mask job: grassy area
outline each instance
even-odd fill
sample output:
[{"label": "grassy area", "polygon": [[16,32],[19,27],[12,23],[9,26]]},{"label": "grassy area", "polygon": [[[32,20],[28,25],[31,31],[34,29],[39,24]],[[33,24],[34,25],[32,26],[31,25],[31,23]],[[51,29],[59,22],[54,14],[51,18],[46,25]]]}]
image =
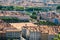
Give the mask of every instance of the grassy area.
[{"label": "grassy area", "polygon": [[20,11],[18,10],[23,11],[24,11],[24,7],[19,6],[15,6],[15,8],[13,5],[14,9],[12,10]]},{"label": "grassy area", "polygon": [[32,15],[32,12],[30,12],[26,11],[25,13],[30,16]]}]

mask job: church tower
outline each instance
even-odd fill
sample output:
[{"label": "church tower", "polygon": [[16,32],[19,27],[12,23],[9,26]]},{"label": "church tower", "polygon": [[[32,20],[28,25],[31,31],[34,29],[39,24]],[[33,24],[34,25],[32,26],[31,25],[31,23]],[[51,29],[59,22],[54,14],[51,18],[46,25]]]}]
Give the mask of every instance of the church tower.
[{"label": "church tower", "polygon": [[40,19],[40,15],[41,17],[39,10],[37,13],[37,21],[41,20]]}]

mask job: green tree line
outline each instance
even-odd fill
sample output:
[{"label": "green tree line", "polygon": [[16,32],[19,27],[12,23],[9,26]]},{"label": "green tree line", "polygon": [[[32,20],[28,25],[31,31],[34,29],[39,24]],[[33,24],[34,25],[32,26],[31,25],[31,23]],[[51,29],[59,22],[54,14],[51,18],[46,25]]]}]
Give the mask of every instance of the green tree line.
[{"label": "green tree line", "polygon": [[47,8],[43,7],[24,7],[26,8],[19,6],[1,6],[0,4],[0,10],[4,10],[3,11],[7,10],[12,11],[12,10],[21,11],[25,11],[23,10],[28,11],[34,11],[32,10],[37,11],[48,11],[48,9],[51,10],[51,8],[45,7]]}]

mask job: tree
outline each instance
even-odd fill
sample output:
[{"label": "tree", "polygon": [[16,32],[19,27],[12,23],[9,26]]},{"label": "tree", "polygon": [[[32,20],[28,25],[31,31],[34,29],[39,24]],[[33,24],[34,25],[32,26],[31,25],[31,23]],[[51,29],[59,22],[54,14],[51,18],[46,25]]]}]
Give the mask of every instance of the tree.
[{"label": "tree", "polygon": [[2,7],[0,4],[0,9],[1,11]]},{"label": "tree", "polygon": [[60,6],[57,6],[57,9],[60,9]]},{"label": "tree", "polygon": [[37,19],[36,11],[35,13],[34,11],[30,17],[34,19]]},{"label": "tree", "polygon": [[60,40],[60,32],[59,34],[55,36],[56,37],[52,39],[54,40]]}]

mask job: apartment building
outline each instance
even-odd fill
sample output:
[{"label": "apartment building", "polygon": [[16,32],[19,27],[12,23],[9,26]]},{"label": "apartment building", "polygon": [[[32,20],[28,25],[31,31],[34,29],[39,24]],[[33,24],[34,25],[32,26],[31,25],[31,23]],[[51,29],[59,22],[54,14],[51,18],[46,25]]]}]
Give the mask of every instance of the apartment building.
[{"label": "apartment building", "polygon": [[[60,29],[59,31],[60,27],[59,25],[59,27],[57,26],[51,26],[42,25],[38,26],[23,26],[23,28],[27,29],[25,31],[27,32],[27,30],[29,31],[29,35],[28,36],[26,35],[27,36],[29,40],[52,40],[55,36],[55,35],[59,33]],[[26,37],[26,39],[27,39],[27,38]]]},{"label": "apartment building", "polygon": [[16,40],[16,39],[20,40],[21,39],[21,35],[19,30],[11,25],[0,20],[0,40],[11,40],[15,39]]},{"label": "apartment building", "polygon": [[10,30],[6,31],[6,36],[7,40],[21,40],[21,35],[20,31],[14,30]]},{"label": "apartment building", "polygon": [[[52,40],[55,36],[56,35],[60,32],[60,26],[51,26],[43,25],[39,25],[39,26],[32,23],[9,23],[12,25],[16,28],[18,29],[21,30],[22,36],[24,38],[27,40]],[[23,24],[23,25],[22,26],[22,24]],[[18,27],[16,27],[16,26],[17,26]]]},{"label": "apartment building", "polygon": [[[16,40],[14,39],[18,40],[22,39],[20,38],[22,37],[26,39],[26,40],[30,39],[28,40],[52,40],[55,36],[56,35],[60,32],[60,26],[51,26],[43,25],[39,25],[39,26],[32,23],[13,23],[7,24],[9,23],[5,23],[2,21],[0,21],[0,38],[5,39],[6,37],[6,40]],[[4,25],[3,26],[3,24],[4,24]],[[23,25],[22,26],[22,24],[23,24]]]},{"label": "apartment building", "polygon": [[41,40],[41,39],[40,36],[41,38],[40,32],[33,32],[31,31],[30,33],[29,40]]}]

